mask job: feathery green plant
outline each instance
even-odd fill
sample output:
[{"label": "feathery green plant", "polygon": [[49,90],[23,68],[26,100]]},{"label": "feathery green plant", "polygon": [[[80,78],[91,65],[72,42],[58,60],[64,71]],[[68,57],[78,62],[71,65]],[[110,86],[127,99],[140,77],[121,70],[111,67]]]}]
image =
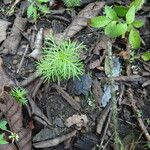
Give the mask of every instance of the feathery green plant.
[{"label": "feathery green plant", "polygon": [[44,79],[50,81],[50,80],[55,81],[63,80],[80,76],[83,72],[83,65],[81,61],[80,60],[80,56],[79,51],[85,48],[85,45],[81,44],[83,43],[78,44],[69,40],[68,41],[64,41],[64,40],[58,44],[56,44],[56,39],[52,36],[48,36],[50,37],[47,37],[44,43],[43,52],[44,50],[43,57],[37,64],[37,70],[40,75],[43,76]]},{"label": "feathery green plant", "polygon": [[14,97],[16,101],[23,105],[26,105],[27,103],[26,94],[27,96],[27,91],[25,89],[21,88],[15,88],[10,91],[10,95]]},{"label": "feathery green plant", "polygon": [[81,0],[63,0],[65,5],[68,7],[71,7],[80,6],[80,4]]}]

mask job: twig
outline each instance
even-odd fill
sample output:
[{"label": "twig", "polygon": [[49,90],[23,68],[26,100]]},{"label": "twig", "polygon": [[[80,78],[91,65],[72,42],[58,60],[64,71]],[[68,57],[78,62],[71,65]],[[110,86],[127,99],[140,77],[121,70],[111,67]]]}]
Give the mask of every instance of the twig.
[{"label": "twig", "polygon": [[101,149],[106,135],[110,122],[112,114],[112,110],[109,114],[106,126],[105,127],[103,135],[101,139],[99,150]]},{"label": "twig", "polygon": [[136,105],[136,101],[133,96],[133,92],[131,88],[129,88],[128,93],[131,101],[132,107],[132,108],[136,116],[136,118],[138,122],[139,126],[143,132],[145,136],[145,138],[148,139],[146,140],[150,142],[150,135],[143,122],[142,118],[139,116],[138,115],[138,109]]},{"label": "twig", "polygon": [[24,87],[28,85],[32,82],[39,77],[41,76],[36,72],[34,73],[26,79],[19,84],[21,85],[19,86]]},{"label": "twig", "polygon": [[60,93],[61,93],[62,97],[76,110],[80,110],[81,107],[71,96],[60,87],[56,85],[53,85],[54,88]]},{"label": "twig", "polygon": [[36,148],[44,148],[56,146],[61,143],[69,139],[70,138],[71,138],[76,135],[76,132],[78,131],[75,130],[73,131],[72,132],[62,136],[54,138],[54,139],[44,141],[36,143],[35,143],[32,145]]},{"label": "twig", "polygon": [[22,66],[25,56],[26,55],[29,48],[29,45],[26,46],[26,47],[22,58],[18,68],[17,71],[18,74]]}]

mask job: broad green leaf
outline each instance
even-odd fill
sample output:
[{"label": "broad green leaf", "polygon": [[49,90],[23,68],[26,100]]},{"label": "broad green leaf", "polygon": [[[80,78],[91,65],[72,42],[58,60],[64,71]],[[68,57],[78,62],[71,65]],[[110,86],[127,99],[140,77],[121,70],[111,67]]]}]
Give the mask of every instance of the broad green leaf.
[{"label": "broad green leaf", "polygon": [[106,17],[110,18],[112,20],[117,21],[118,19],[117,15],[115,11],[115,10],[108,6],[105,6],[105,9]]},{"label": "broad green leaf", "polygon": [[48,7],[42,5],[38,5],[39,10],[43,13],[46,14],[50,12]]},{"label": "broad green leaf", "polygon": [[144,53],[141,55],[141,58],[145,61],[150,61],[150,51],[148,51]]},{"label": "broad green leaf", "polygon": [[127,12],[128,12],[128,8],[124,6],[116,6],[113,8],[119,17],[125,17]]},{"label": "broad green leaf", "polygon": [[1,120],[0,123],[0,129],[5,130],[7,130],[6,124],[7,126],[7,121],[3,120]]},{"label": "broad green leaf", "polygon": [[140,40],[140,37],[139,32],[135,29],[131,29],[130,33],[129,34],[129,42],[130,44],[132,49],[136,49],[140,47],[140,42],[141,44]]},{"label": "broad green leaf", "polygon": [[134,4],[135,7],[136,12],[137,11],[141,9],[145,1],[146,0],[134,0],[130,5],[131,8]]},{"label": "broad green leaf", "polygon": [[0,134],[0,145],[7,144],[8,142],[4,139],[4,135],[2,134]]},{"label": "broad green leaf", "polygon": [[111,20],[108,18],[104,16],[99,16],[97,17],[93,17],[93,18],[89,20],[89,25],[93,27],[98,28],[106,26]]},{"label": "broad green leaf", "polygon": [[135,17],[135,6],[132,6],[128,11],[126,15],[126,20],[127,24],[130,24],[134,21]]},{"label": "broad green leaf", "polygon": [[45,2],[49,2],[49,0],[38,0],[36,1],[40,3],[44,2],[47,3]]},{"label": "broad green leaf", "polygon": [[126,33],[127,29],[127,24],[125,23],[118,23],[118,25],[116,21],[113,21],[107,25],[105,29],[105,34],[113,38],[119,37],[120,36]]},{"label": "broad green leaf", "polygon": [[145,22],[143,21],[145,20],[135,20],[132,24],[134,27],[139,28],[143,26]]},{"label": "broad green leaf", "polygon": [[32,3],[28,8],[27,11],[27,16],[28,18],[33,17],[35,21],[37,18],[37,10],[36,5],[35,7]]}]

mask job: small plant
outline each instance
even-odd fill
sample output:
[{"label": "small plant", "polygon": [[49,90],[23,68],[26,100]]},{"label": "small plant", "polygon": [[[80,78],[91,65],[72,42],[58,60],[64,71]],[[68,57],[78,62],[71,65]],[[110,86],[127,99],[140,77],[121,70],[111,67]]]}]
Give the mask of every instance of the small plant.
[{"label": "small plant", "polygon": [[77,77],[83,73],[83,65],[80,60],[80,56],[79,51],[86,47],[81,43],[82,44],[78,44],[75,42],[71,42],[70,40],[66,41],[62,41],[59,45],[57,44],[55,38],[51,36],[50,36],[45,40],[43,49],[44,53],[43,52],[43,57],[37,64],[37,70],[39,74],[43,76],[44,79],[49,80],[56,81],[68,79],[72,77]]},{"label": "small plant", "polygon": [[141,58],[145,61],[150,61],[150,51],[146,51],[148,52],[144,52],[141,56]]},{"label": "small plant", "polygon": [[39,16],[39,12],[44,13],[42,14],[46,14],[50,12],[48,7],[43,4],[44,3],[46,3],[50,1],[48,0],[28,0],[30,5],[29,6],[27,10],[27,17],[30,18],[30,17],[34,19],[34,20],[38,20],[37,19]]},{"label": "small plant", "polygon": [[[13,143],[16,139],[17,142],[19,140],[19,136],[15,133],[12,132],[8,130],[6,124],[7,126],[7,121],[3,120],[0,120],[0,129],[3,131],[10,133],[9,139],[11,139]],[[0,135],[0,145],[7,144],[8,143],[4,138],[4,133],[3,133],[1,134]]]},{"label": "small plant", "polygon": [[27,103],[26,95],[27,93],[25,89],[21,88],[15,88],[10,91],[11,96],[13,96],[16,100],[18,102],[23,105],[26,105]]},{"label": "small plant", "polygon": [[71,7],[80,6],[81,0],[63,0],[65,5],[68,7]]},{"label": "small plant", "polygon": [[89,20],[89,24],[93,27],[100,28],[104,28],[104,30],[105,34],[112,38],[115,38],[121,36],[124,38],[127,32],[128,33],[129,42],[130,44],[132,49],[136,49],[140,47],[140,42],[141,40],[139,32],[140,31],[136,30],[144,25],[144,21],[142,20],[135,20],[135,14],[142,6],[144,2],[144,0],[136,0],[132,2],[129,7],[122,6],[122,5],[113,7],[105,6],[105,16],[101,16],[95,17]]}]

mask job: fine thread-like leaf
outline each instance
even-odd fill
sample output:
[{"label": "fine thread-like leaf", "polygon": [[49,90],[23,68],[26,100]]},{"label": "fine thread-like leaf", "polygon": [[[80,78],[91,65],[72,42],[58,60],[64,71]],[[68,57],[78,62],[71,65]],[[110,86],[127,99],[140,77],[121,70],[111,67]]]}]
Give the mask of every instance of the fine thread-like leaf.
[{"label": "fine thread-like leaf", "polygon": [[37,2],[42,3],[46,3],[50,1],[48,0],[37,0]]},{"label": "fine thread-like leaf", "polygon": [[104,16],[99,16],[97,17],[93,17],[93,18],[89,20],[89,25],[96,28],[104,27],[105,26],[109,23],[110,23],[111,20],[108,18]]},{"label": "fine thread-like leaf", "polygon": [[106,5],[105,8],[106,17],[110,18],[110,19],[115,21],[119,19],[118,18],[116,12],[110,7]]},{"label": "fine thread-like leaf", "polygon": [[138,49],[140,46],[140,38],[139,31],[138,31],[135,29],[131,29],[130,33],[129,34],[129,42],[131,46],[132,49]]},{"label": "fine thread-like leaf", "polygon": [[130,24],[134,21],[135,17],[135,6],[133,5],[128,11],[126,15],[126,21],[129,25]]}]

